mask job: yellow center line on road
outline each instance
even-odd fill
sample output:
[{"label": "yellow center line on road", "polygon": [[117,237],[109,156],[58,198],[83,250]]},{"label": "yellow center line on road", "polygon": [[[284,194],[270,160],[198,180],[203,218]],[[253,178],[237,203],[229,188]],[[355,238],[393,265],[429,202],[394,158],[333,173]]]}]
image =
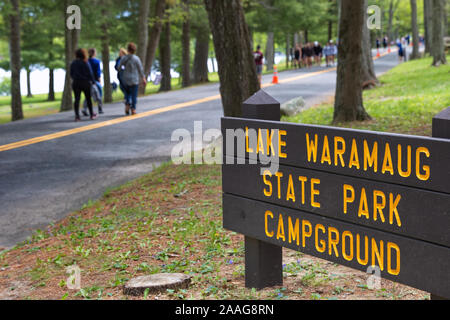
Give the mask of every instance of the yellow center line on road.
[{"label": "yellow center line on road", "polygon": [[[0,152],[11,150],[42,142],[53,140],[64,137],[105,127],[143,118],[159,114],[184,108],[203,103],[221,99],[221,95],[216,95],[185,102],[144,112],[143,112],[133,116],[126,116],[111,120],[104,121],[72,129],[57,132],[50,134],[37,137],[3,145],[0,145]],[[286,83],[334,71],[337,69],[335,68],[331,68],[326,70],[305,74],[289,78],[279,80],[280,84]],[[272,87],[276,84],[269,83],[262,85],[262,88]],[[382,57],[389,53],[384,53],[381,57]]]}]

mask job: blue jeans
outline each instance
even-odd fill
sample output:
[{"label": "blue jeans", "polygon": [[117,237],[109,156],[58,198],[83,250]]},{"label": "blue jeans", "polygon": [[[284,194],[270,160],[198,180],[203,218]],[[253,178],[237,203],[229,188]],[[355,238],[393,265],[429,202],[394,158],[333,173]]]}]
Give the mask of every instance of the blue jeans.
[{"label": "blue jeans", "polygon": [[100,98],[104,97],[103,96],[102,87],[100,83],[101,82],[96,81],[96,85],[98,89],[100,94]]},{"label": "blue jeans", "polygon": [[136,110],[137,101],[138,91],[139,86],[137,85],[129,86],[124,84],[123,86],[125,98],[125,103],[130,105],[131,107],[131,109]]}]

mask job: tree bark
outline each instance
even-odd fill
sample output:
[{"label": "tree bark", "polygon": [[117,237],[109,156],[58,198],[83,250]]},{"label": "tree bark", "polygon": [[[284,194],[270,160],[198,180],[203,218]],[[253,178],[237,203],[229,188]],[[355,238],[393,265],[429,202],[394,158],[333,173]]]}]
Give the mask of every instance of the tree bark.
[{"label": "tree bark", "polygon": [[190,51],[190,28],[189,5],[189,0],[183,0],[183,8],[185,12],[186,16],[182,26],[182,68],[181,72],[182,80],[182,87],[187,87],[191,85],[190,72],[190,62],[191,58]]},{"label": "tree bark", "polygon": [[[162,28],[162,22],[166,8],[166,0],[157,0],[155,8],[153,18],[156,20],[150,30],[149,40],[148,40],[146,56],[145,62],[143,61],[144,65],[144,69],[146,78],[148,78],[151,73],[151,70],[155,56],[156,52],[160,39]],[[141,95],[145,94],[146,86],[140,85],[139,92]]]},{"label": "tree bark", "polygon": [[161,83],[159,91],[171,91],[171,49],[170,45],[171,37],[171,29],[170,22],[166,22],[164,25],[161,39],[159,47],[160,49],[160,63],[162,76]]},{"label": "tree bark", "polygon": [[432,42],[432,33],[433,35],[432,28],[433,23],[432,20],[432,0],[424,0],[424,17],[425,37],[425,53],[431,54]]},{"label": "tree bark", "polygon": [[290,60],[291,54],[290,55],[291,44],[291,35],[287,33],[286,36],[286,60],[285,65],[287,70],[289,67]]},{"label": "tree bark", "polygon": [[274,59],[274,32],[268,32],[267,35],[266,54],[265,59],[266,57],[266,61],[267,69],[268,71],[273,70],[274,64],[275,64]]},{"label": "tree bark", "polygon": [[47,100],[50,101],[55,101],[54,81],[54,70],[53,68],[49,68],[49,89],[48,96]]},{"label": "tree bark", "polygon": [[26,68],[27,91],[27,96],[28,98],[32,98],[33,97],[31,89],[31,72],[30,68]]},{"label": "tree bark", "polygon": [[[79,30],[69,30],[65,25],[65,59],[66,69],[65,82],[61,104],[60,111],[68,111],[73,109],[72,90],[71,84],[72,84],[70,73],[70,67],[71,63],[75,56],[75,50],[78,48]],[[65,0],[62,9],[65,18],[66,16],[66,8],[71,5],[71,1]]]},{"label": "tree bark", "polygon": [[24,118],[22,107],[22,100],[20,84],[21,60],[21,49],[20,44],[21,38],[20,31],[20,15],[19,0],[11,0],[12,9],[9,16],[10,28],[9,46],[10,52],[10,59],[11,81],[11,101],[12,121],[20,120]]},{"label": "tree bark", "polygon": [[[209,28],[205,30],[201,28],[198,28],[196,34],[196,41],[194,62],[193,71],[194,83],[201,83],[208,82],[208,63],[209,51],[210,33]],[[211,59],[212,63],[215,62]]]},{"label": "tree bark", "polygon": [[111,78],[110,67],[110,57],[109,38],[107,26],[103,26],[103,34],[101,39],[102,45],[102,54],[103,74],[104,86],[103,90],[104,96],[104,103],[110,103],[113,101],[112,94]]},{"label": "tree bark", "polygon": [[65,68],[66,72],[65,77],[65,81],[60,110],[61,112],[64,111],[72,110],[73,107],[71,82],[70,71],[70,66],[73,58],[72,41],[72,33],[69,29],[65,28]]},{"label": "tree bark", "polygon": [[371,37],[369,28],[367,27],[366,22],[368,18],[367,7],[368,9],[368,0],[363,0],[364,6],[364,16],[362,28],[362,51],[361,60],[361,84],[364,89],[369,89],[379,84],[374,68],[372,53]]},{"label": "tree bark", "polygon": [[[333,38],[333,20],[329,19],[328,22],[328,41],[331,41]],[[331,18],[333,15],[333,13],[330,7],[329,14]],[[329,0],[330,6],[331,6],[334,0]]]},{"label": "tree bark", "polygon": [[411,59],[416,59],[420,58],[419,49],[419,35],[417,17],[417,1],[415,0],[410,0],[411,10],[411,18],[412,32],[413,50],[412,54],[410,58]]},{"label": "tree bark", "polygon": [[443,14],[444,6],[444,0],[433,0],[433,14],[432,18],[433,22],[432,50],[433,61],[432,65],[437,66],[447,63],[446,59],[444,43],[444,24],[443,20],[444,16]]},{"label": "tree bark", "polygon": [[363,33],[362,28],[355,28],[355,26],[362,26],[364,22],[365,12],[365,7],[363,1],[345,0],[341,0],[341,18],[339,36],[338,64],[337,73],[337,81],[334,111],[334,118],[333,122],[362,121],[370,119],[370,117],[365,110],[363,104],[361,80],[361,69],[363,49],[362,47]]},{"label": "tree bark", "polygon": [[240,0],[229,0],[225,1],[209,0],[204,0],[209,20],[212,33],[216,56],[219,68],[220,89],[225,116],[238,117],[242,115],[242,103],[259,90],[259,82],[258,82],[252,49],[250,46],[250,38],[244,14]]},{"label": "tree bark", "polygon": [[140,57],[141,61],[145,61],[146,59],[148,41],[149,29],[148,23],[149,19],[150,7],[150,0],[140,0],[139,10],[138,27],[138,42],[137,55]]}]

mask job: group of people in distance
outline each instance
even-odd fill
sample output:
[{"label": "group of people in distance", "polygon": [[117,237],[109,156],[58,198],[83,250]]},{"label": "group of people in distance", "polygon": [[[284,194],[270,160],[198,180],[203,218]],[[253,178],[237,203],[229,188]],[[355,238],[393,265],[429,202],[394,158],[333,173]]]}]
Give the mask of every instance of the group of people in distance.
[{"label": "group of people in distance", "polygon": [[[96,59],[96,50],[93,48],[88,50],[79,47],[75,53],[76,59],[71,63],[70,70],[70,74],[72,81],[72,87],[75,96],[74,109],[76,122],[80,121],[80,110],[81,92],[85,97],[85,106],[82,112],[84,116],[90,116],[91,120],[97,119],[97,115],[93,109],[93,100],[98,103],[98,110],[99,114],[103,113],[102,101],[101,70],[100,60]],[[115,68],[118,74],[119,86],[124,95],[125,115],[136,114],[136,108],[139,84],[143,83],[145,87],[147,83],[142,63],[139,57],[135,55],[137,49],[135,43],[129,43],[127,50],[122,48],[116,61]]]},{"label": "group of people in distance", "polygon": [[314,64],[321,67],[323,58],[324,56],[327,67],[334,65],[337,54],[337,47],[332,40],[323,48],[319,42],[309,43],[303,44],[305,45],[298,44],[295,46],[293,58],[293,64],[295,68],[300,68],[304,67],[311,68]]}]

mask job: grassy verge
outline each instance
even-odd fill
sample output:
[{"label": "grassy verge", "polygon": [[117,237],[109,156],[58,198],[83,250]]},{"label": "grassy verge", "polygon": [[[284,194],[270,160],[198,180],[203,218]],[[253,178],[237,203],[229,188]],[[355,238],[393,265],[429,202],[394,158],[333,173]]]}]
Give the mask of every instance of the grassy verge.
[{"label": "grassy verge", "polygon": [[[180,165],[165,164],[148,175],[109,192],[101,199],[86,206],[46,229],[36,231],[30,239],[0,254],[0,299],[136,299],[122,295],[122,286],[129,279],[136,276],[164,272],[180,272],[192,275],[192,285],[187,289],[175,291],[169,290],[157,295],[145,295],[143,299],[429,299],[429,294],[382,279],[381,289],[369,290],[366,284],[367,274],[284,248],[283,259],[284,286],[257,291],[244,288],[244,261],[243,236],[222,229],[221,217],[221,168],[217,165]],[[422,60],[402,65],[382,77],[382,86],[365,94],[366,107],[376,121],[349,124],[356,128],[411,133],[430,134],[431,117],[449,104],[448,83],[448,66],[437,69],[428,67],[430,61]],[[326,125],[331,122],[332,110],[331,105],[323,105],[306,111],[300,115],[286,120]],[[81,290],[68,290],[66,268],[75,264],[81,268]]]},{"label": "grassy verge", "polygon": [[[431,59],[427,58],[402,64],[388,72],[380,78],[381,86],[364,93],[364,102],[366,110],[372,117],[374,121],[348,123],[342,124],[342,126],[360,129],[420,135],[431,136],[432,117],[450,105],[450,64],[439,68],[430,67]],[[333,117],[333,104],[328,103],[312,108],[292,117],[283,118],[283,121],[297,122],[301,123],[327,125],[331,124]]]}]

